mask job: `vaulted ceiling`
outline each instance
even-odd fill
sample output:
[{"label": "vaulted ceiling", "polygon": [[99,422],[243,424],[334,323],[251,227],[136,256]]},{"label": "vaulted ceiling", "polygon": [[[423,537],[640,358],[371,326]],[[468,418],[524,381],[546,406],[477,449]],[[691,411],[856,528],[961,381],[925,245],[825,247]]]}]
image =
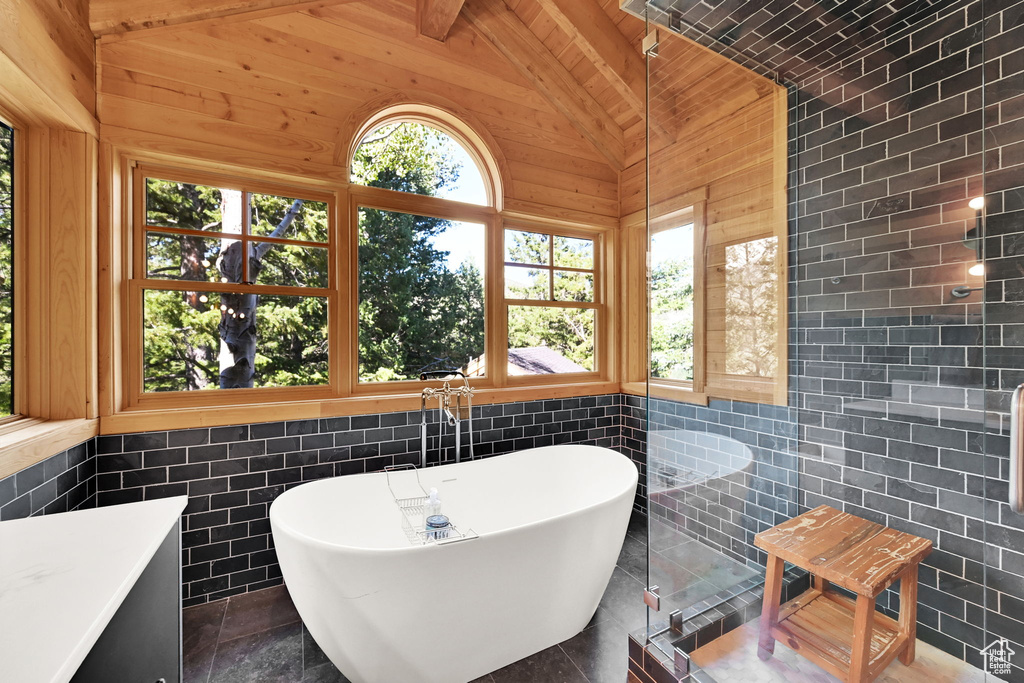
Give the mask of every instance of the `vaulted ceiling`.
[{"label": "vaulted ceiling", "polygon": [[[646,66],[640,47],[646,31],[645,22],[619,8],[619,0],[397,0],[416,8],[419,34],[443,42],[450,33],[471,29],[509,61],[522,77],[576,128],[613,169],[620,170],[635,162],[645,134]],[[316,13],[337,6],[374,0],[91,0],[90,25],[95,35],[109,41],[228,22],[258,20],[288,13]],[[658,129],[672,128],[674,140],[684,128],[707,122],[709,116],[724,116],[750,103],[751,87],[763,79],[689,41],[677,38],[676,52],[689,51],[687,68],[659,81],[652,94],[652,113],[657,107]]]}]

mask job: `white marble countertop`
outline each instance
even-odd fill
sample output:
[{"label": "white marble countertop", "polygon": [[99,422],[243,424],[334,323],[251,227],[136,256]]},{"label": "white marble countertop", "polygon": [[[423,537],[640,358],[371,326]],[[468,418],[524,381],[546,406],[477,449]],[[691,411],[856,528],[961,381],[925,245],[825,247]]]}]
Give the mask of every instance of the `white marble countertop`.
[{"label": "white marble countertop", "polygon": [[4,681],[62,683],[70,680],[185,508],[187,496],[120,505],[0,522],[0,676]]}]

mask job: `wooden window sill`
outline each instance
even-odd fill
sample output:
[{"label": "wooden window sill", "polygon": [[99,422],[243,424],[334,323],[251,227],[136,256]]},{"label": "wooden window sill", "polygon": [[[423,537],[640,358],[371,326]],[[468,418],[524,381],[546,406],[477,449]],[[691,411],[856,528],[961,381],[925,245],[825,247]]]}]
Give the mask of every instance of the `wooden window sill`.
[{"label": "wooden window sill", "polygon": [[45,420],[33,418],[24,418],[8,424],[11,428],[0,435],[0,479],[9,476],[73,446],[77,445],[97,435],[100,420],[92,419]]},{"label": "wooden window sill", "polygon": [[[316,400],[279,401],[216,406],[128,409],[100,418],[99,434],[115,434],[195,428],[291,420],[314,419],[342,416],[420,410],[419,391],[402,393],[378,395],[374,394]],[[619,393],[620,383],[605,381],[584,382],[478,389],[473,398],[474,405],[553,399]]]},{"label": "wooden window sill", "polygon": [[[695,392],[687,387],[651,382],[649,386],[649,390],[651,398],[671,400],[699,405],[707,405],[709,396],[705,393]],[[622,387],[622,392],[631,395],[644,396],[648,395],[648,383],[642,382],[623,382]]]}]

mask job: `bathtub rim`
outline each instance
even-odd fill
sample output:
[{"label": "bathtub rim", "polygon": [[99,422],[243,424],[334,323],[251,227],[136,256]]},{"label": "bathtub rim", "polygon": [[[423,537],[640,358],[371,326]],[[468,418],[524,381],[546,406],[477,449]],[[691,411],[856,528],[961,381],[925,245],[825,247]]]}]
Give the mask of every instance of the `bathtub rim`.
[{"label": "bathtub rim", "polygon": [[[527,530],[558,520],[572,518],[604,505],[610,505],[626,497],[634,496],[639,482],[639,471],[635,464],[629,457],[610,448],[585,444],[558,444],[550,446],[543,446],[457,463],[447,463],[451,465],[469,465],[536,449],[580,447],[605,451],[620,457],[634,466],[630,468],[632,484],[613,496],[569,511],[517,526],[480,534],[474,540],[489,538],[500,538],[507,534]],[[444,545],[427,543],[405,547],[393,547],[373,548],[362,546],[347,545],[323,540],[297,530],[292,525],[281,523],[279,515],[274,515],[274,506],[280,498],[292,491],[302,488],[301,484],[286,491],[271,504],[268,516],[271,523],[271,532],[273,536],[274,527],[278,526],[298,540],[321,549],[338,550],[361,555],[396,554],[444,549]],[[309,483],[305,485],[327,482],[343,478],[337,476]],[[347,476],[363,476],[384,475],[383,471]],[[447,465],[440,465],[428,469],[436,469]],[[457,542],[449,545],[457,545],[462,542]]]}]

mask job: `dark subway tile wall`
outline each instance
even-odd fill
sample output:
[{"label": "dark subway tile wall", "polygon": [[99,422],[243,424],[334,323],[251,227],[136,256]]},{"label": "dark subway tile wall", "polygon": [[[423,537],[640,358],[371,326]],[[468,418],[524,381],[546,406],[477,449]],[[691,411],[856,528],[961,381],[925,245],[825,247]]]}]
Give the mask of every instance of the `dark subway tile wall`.
[{"label": "dark subway tile wall", "polygon": [[[348,474],[378,471],[389,465],[420,462],[420,413],[406,412],[100,437],[96,441],[96,500],[99,506],[179,495],[189,495],[183,528],[183,576],[185,605],[192,605],[281,583],[268,517],[271,502],[285,490],[306,482]],[[474,452],[478,458],[534,447],[566,443],[585,443],[620,449],[632,455],[642,471],[643,453],[623,448],[622,413],[634,410],[618,394],[480,406],[473,409]],[[429,413],[430,463],[438,463],[436,410]],[[444,440],[445,462],[453,460],[454,435]],[[468,434],[463,434],[463,458],[467,457]],[[637,507],[643,502],[640,488]]]},{"label": "dark subway tile wall", "polygon": [[[892,35],[905,32],[924,16],[964,4],[962,0],[867,0],[843,3],[821,3],[814,0],[793,0],[783,3],[743,2],[696,2],[692,0],[661,0],[654,2],[627,0],[622,8],[642,17],[646,7],[652,21],[674,29],[689,39],[723,53],[735,61],[760,73],[766,66],[794,83],[820,77],[835,82],[845,82],[862,92],[869,91],[875,82],[850,64],[850,57]],[[950,28],[938,23],[930,28],[932,35],[941,35]],[[972,41],[969,35],[955,35],[953,44]],[[938,60],[938,55],[929,54],[917,57]]]},{"label": "dark subway tile wall", "polygon": [[[980,667],[979,649],[1001,635],[1020,647],[1024,616],[1014,607],[1024,588],[1024,523],[1005,503],[1008,447],[1006,425],[1009,390],[1022,380],[1021,329],[1024,313],[1016,292],[1024,272],[1019,244],[1024,226],[1024,159],[1012,151],[1024,144],[1024,81],[1020,19],[1024,2],[956,2],[886,35],[826,73],[807,78],[791,89],[791,403],[798,429],[800,510],[826,504],[932,540],[937,548],[920,569],[919,637]],[[971,197],[986,197],[985,243],[969,241],[980,215],[966,205]],[[989,260],[984,278],[967,273],[983,247]],[[891,590],[879,598],[880,608],[892,615],[898,608],[898,596]],[[976,289],[963,299],[950,293],[961,284]],[[1011,679],[1024,681],[1024,671],[1015,667]]]},{"label": "dark subway tile wall", "polygon": [[64,512],[96,506],[96,479],[95,440],[90,440],[54,455],[32,466],[0,480],[0,521],[23,518],[36,515]]}]

